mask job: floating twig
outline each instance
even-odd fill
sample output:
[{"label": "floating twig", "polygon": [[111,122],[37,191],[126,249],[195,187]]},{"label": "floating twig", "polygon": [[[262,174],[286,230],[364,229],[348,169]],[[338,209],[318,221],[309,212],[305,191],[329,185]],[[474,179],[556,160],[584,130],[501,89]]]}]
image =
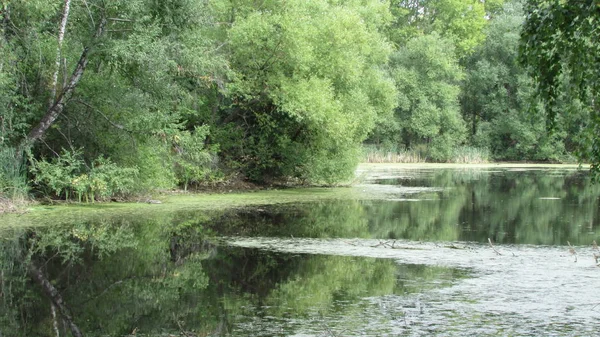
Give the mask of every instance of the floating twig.
[{"label": "floating twig", "polygon": [[[389,241],[384,241],[380,240],[378,244],[371,246],[373,248],[381,246],[386,247],[386,246],[390,248],[394,248],[392,243],[392,245],[389,244]],[[394,244],[395,242],[397,240],[394,240]]]},{"label": "floating twig", "polygon": [[488,241],[490,246],[497,255],[502,255],[494,246],[490,238],[488,238]]},{"label": "floating twig", "polygon": [[574,256],[575,257],[575,261],[573,262],[577,262],[577,253],[574,248],[570,243],[568,240],[567,242],[569,246],[569,250],[570,254]]}]

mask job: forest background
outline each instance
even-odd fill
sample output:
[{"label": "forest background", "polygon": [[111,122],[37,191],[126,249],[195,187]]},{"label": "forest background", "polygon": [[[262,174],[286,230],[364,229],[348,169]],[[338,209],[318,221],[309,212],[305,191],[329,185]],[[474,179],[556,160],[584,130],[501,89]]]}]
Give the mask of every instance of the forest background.
[{"label": "forest background", "polygon": [[600,56],[598,33],[599,4],[591,0],[577,2],[500,0],[118,0],[2,0],[0,12],[0,198],[17,199],[32,195],[90,201],[137,195],[158,189],[185,188],[235,181],[249,181],[260,184],[333,184],[348,181],[360,160],[404,162],[481,162],[492,161],[591,162],[593,170],[600,157],[600,145],[595,143],[599,123],[597,66]]}]

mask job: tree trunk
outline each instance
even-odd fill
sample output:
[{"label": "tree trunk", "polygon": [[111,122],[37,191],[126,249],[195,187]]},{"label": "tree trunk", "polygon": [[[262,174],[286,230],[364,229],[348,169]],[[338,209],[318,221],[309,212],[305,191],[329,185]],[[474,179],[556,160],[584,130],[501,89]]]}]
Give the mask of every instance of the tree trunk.
[{"label": "tree trunk", "polygon": [[[49,107],[45,114],[37,126],[32,129],[22,143],[21,149],[25,149],[32,145],[41,138],[55,121],[63,110],[68,100],[72,95],[78,83],[81,79],[84,73],[86,67],[89,61],[89,53],[91,46],[85,47],[75,68],[67,84],[63,89],[60,95],[56,99],[53,105]],[[103,19],[99,24],[93,40],[95,41],[104,34],[106,23],[106,19]]]},{"label": "tree trunk", "polygon": [[52,319],[53,325],[53,329],[55,333],[56,337],[60,337],[60,332],[56,307],[52,302],[50,306],[51,308]]},{"label": "tree trunk", "polygon": [[55,67],[52,79],[51,87],[50,106],[54,105],[56,97],[57,86],[59,70],[60,70],[62,43],[63,43],[66,27],[70,11],[70,6],[71,0],[65,0],[65,4],[63,9],[63,13],[59,29],[57,50],[56,54]]}]

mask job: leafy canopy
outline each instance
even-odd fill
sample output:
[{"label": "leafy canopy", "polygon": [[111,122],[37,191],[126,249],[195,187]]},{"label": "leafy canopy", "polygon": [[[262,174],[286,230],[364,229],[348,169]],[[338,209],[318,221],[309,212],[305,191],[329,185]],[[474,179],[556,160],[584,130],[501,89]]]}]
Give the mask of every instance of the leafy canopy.
[{"label": "leafy canopy", "polygon": [[244,130],[244,141],[250,144],[250,155],[245,158],[251,178],[262,179],[266,176],[285,176],[317,181],[333,182],[349,176],[353,170],[358,147],[374,126],[376,117],[393,111],[395,91],[393,84],[382,69],[391,50],[379,30],[389,18],[388,7],[378,1],[296,1],[269,3],[236,19],[229,33],[232,56],[231,63],[236,77],[228,87],[234,102],[228,118],[235,119]]},{"label": "leafy canopy", "polygon": [[[565,95],[572,98],[577,98],[583,103],[583,107],[591,116],[591,124],[582,132],[586,135],[580,143],[578,155],[581,160],[589,160],[596,175],[600,174],[600,108],[598,102],[600,98],[600,35],[600,3],[596,0],[569,1],[549,0],[530,0],[525,4],[526,19],[521,36],[521,52],[522,62],[529,66],[530,74],[538,84],[538,91],[548,110],[547,122],[552,128],[558,115],[569,111],[561,112],[557,109],[560,96]],[[563,85],[563,78],[568,78],[570,85]]]}]

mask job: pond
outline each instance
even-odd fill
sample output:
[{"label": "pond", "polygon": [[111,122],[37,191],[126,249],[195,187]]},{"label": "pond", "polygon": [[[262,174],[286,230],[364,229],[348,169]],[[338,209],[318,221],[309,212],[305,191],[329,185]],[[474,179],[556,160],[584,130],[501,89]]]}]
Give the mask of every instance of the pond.
[{"label": "pond", "polygon": [[571,167],[507,166],[490,165],[475,168],[392,165],[362,165],[357,172],[358,182],[351,188],[275,191],[246,194],[243,202],[231,202],[228,207],[207,207],[206,204],[239,199],[238,195],[219,195],[204,200],[171,198],[172,207],[157,205],[119,209],[114,206],[53,208],[20,216],[25,226],[4,225],[0,231],[0,336],[333,336],[459,336],[470,335],[569,336],[596,335],[600,317],[600,270],[597,266],[600,186],[591,184],[587,174]]}]

